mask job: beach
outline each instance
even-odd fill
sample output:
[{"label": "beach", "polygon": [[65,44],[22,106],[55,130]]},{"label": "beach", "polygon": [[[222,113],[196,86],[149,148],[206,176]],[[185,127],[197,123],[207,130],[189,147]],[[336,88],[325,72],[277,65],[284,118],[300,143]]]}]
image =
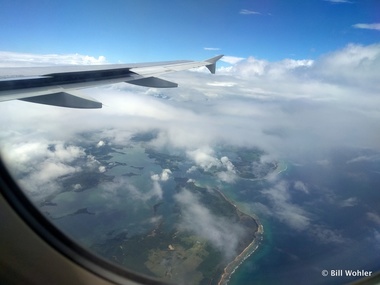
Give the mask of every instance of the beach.
[{"label": "beach", "polygon": [[250,214],[244,212],[235,204],[229,199],[218,189],[217,190],[220,195],[228,202],[235,207],[237,211],[241,213],[249,216],[254,219],[257,225],[258,225],[258,229],[252,241],[240,254],[236,256],[234,260],[229,263],[224,269],[220,279],[217,285],[226,285],[230,279],[231,276],[235,271],[250,255],[256,251],[260,244],[263,238],[264,230],[263,226],[260,222],[258,218]]}]

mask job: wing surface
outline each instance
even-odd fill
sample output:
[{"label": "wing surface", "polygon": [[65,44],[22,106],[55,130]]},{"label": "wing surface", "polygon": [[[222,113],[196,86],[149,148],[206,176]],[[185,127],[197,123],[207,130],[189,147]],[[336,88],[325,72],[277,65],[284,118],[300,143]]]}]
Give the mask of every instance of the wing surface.
[{"label": "wing surface", "polygon": [[122,64],[91,66],[60,66],[17,68],[0,68],[0,101],[5,101],[17,99],[30,102],[72,108],[101,108],[103,104],[93,99],[80,94],[75,90],[94,86],[125,82],[141,86],[160,88],[167,88],[178,87],[177,83],[172,82],[158,78],[157,76],[168,73],[180,71],[198,67],[205,66],[209,69],[211,73],[215,73],[216,63],[222,56],[222,55],[202,61],[177,61],[150,63]]}]

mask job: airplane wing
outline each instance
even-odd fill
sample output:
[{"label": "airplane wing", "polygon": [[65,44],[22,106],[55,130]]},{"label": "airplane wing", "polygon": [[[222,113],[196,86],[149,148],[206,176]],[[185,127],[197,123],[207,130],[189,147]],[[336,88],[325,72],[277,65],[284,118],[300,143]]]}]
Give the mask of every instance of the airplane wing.
[{"label": "airplane wing", "polygon": [[157,76],[167,73],[180,71],[198,67],[205,66],[209,69],[211,73],[215,73],[216,63],[223,55],[221,55],[202,61],[177,61],[152,63],[122,64],[91,66],[59,66],[19,68],[0,68],[0,102],[17,99],[29,102],[72,108],[102,108],[102,103],[92,98],[84,96],[78,93],[77,89],[122,82],[148,87],[163,88],[170,88],[179,86],[176,83],[158,78]]}]

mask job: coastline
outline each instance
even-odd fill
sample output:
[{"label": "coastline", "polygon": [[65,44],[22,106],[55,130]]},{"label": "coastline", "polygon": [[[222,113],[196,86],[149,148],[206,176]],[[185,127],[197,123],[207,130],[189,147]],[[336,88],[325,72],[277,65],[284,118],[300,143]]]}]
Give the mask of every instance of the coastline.
[{"label": "coastline", "polygon": [[[224,268],[223,273],[217,285],[227,285],[232,275],[241,264],[252,254],[256,251],[260,244],[263,239],[264,228],[257,216],[247,213],[243,211],[232,201],[226,197],[224,193],[218,189],[216,189],[218,192],[225,200],[236,208],[236,210],[249,216],[255,221],[258,227],[255,237],[249,245],[232,261]],[[277,165],[276,169],[271,173],[276,176],[287,170],[288,166],[284,161],[280,161]],[[269,175],[258,179],[253,179],[256,180],[267,179]]]},{"label": "coastline", "polygon": [[262,225],[257,217],[250,214],[244,212],[235,204],[229,199],[218,189],[216,190],[225,200],[236,208],[236,210],[251,217],[256,223],[258,227],[257,231],[254,238],[250,244],[232,261],[224,268],[223,273],[217,285],[226,285],[230,279],[231,276],[235,271],[250,255],[256,251],[259,245],[263,238],[264,229]]}]

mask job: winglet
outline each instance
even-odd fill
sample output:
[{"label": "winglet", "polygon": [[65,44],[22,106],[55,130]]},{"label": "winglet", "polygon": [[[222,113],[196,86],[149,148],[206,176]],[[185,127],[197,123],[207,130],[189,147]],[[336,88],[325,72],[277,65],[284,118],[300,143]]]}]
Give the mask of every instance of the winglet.
[{"label": "winglet", "polygon": [[219,59],[223,57],[225,55],[219,55],[217,56],[206,60],[204,61],[210,64],[206,65],[206,66],[212,74],[215,74],[216,67],[216,63]]}]

